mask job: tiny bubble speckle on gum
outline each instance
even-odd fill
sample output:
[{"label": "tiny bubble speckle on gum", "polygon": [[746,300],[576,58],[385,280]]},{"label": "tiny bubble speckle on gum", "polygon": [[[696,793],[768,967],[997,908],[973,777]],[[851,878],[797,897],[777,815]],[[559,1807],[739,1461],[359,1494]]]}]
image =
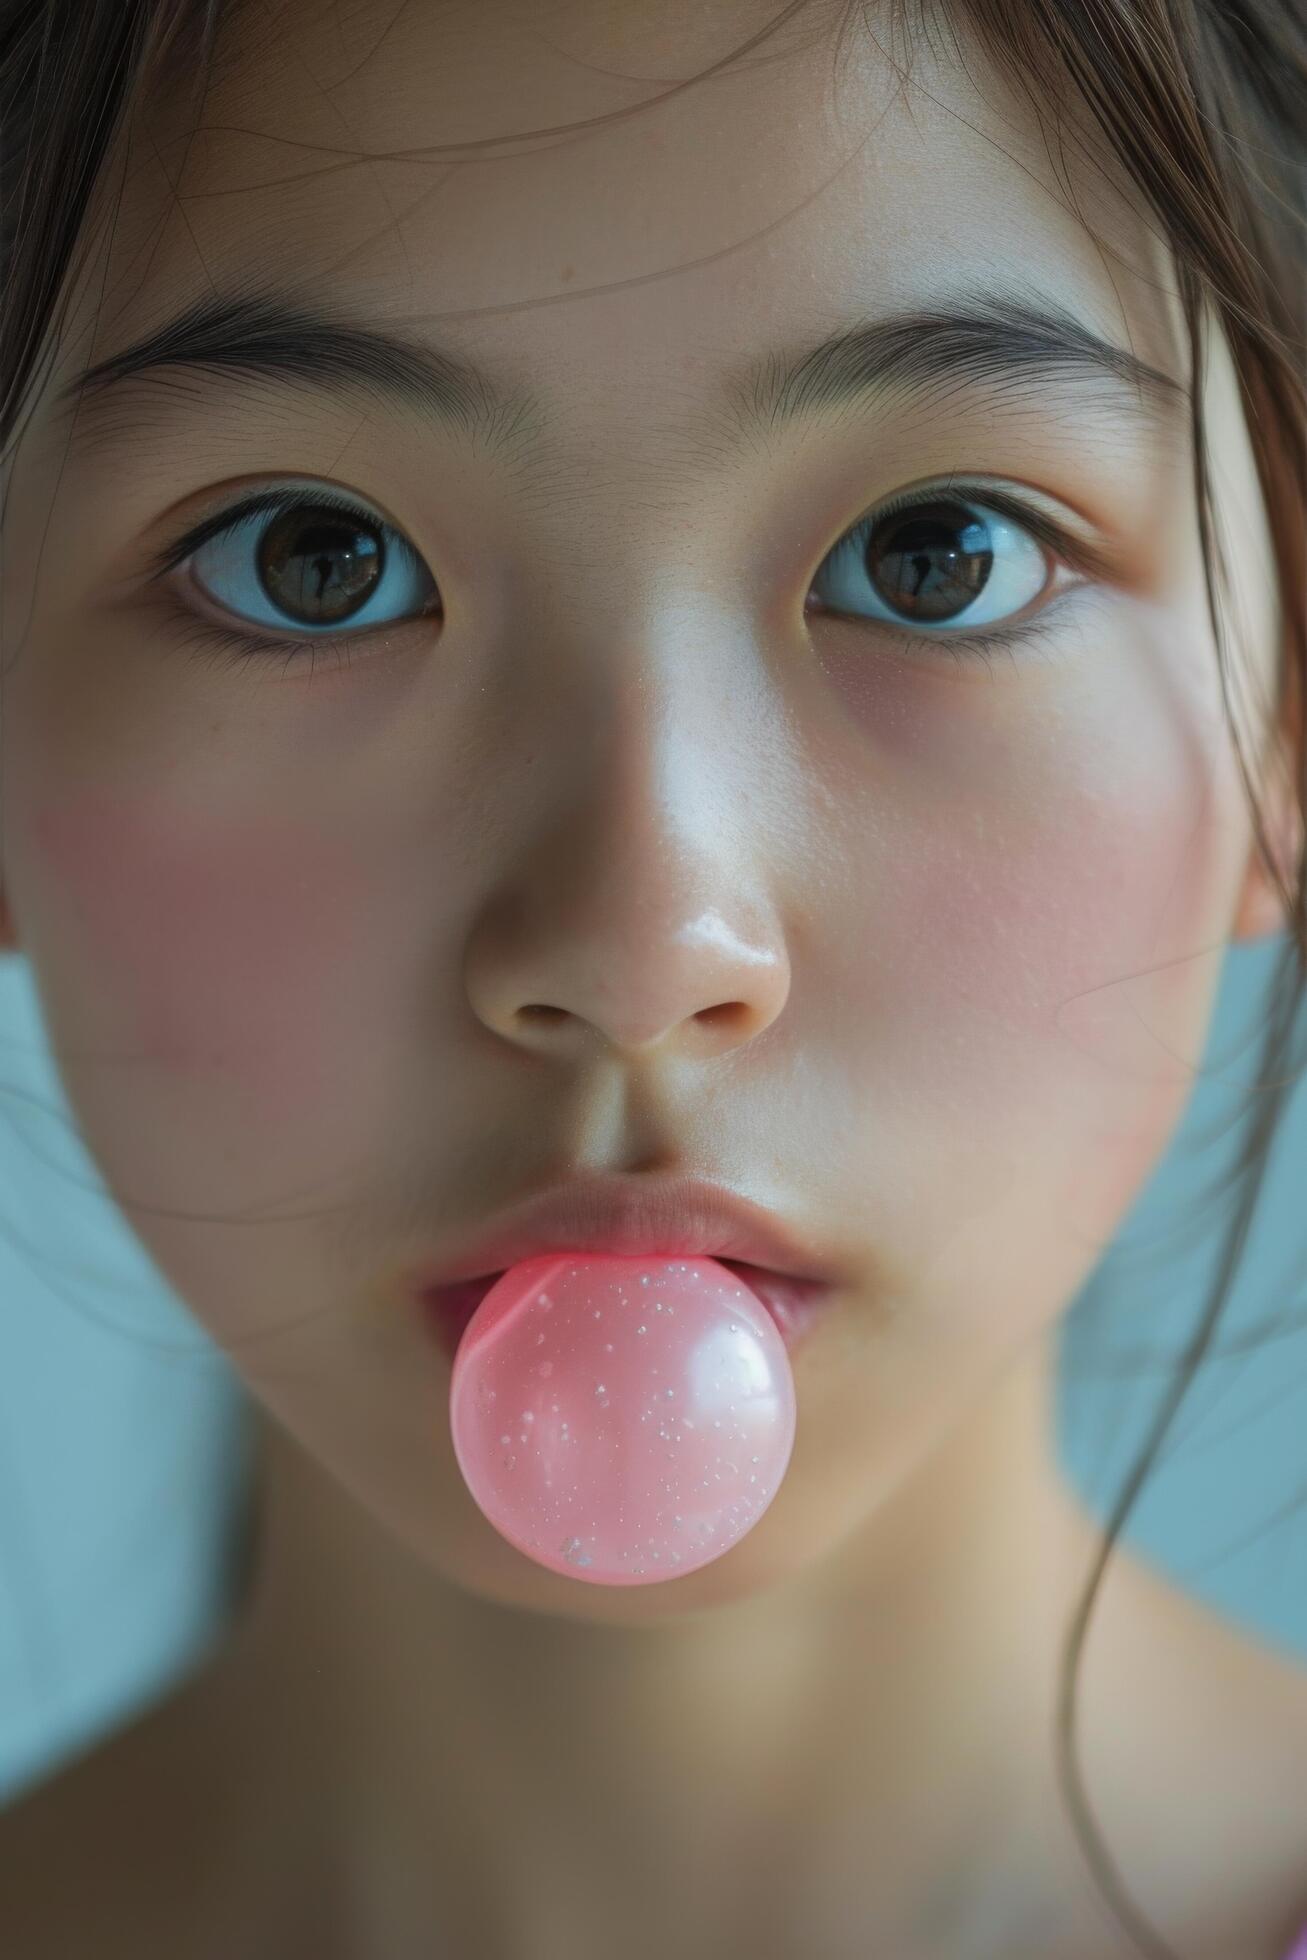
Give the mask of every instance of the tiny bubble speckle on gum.
[{"label": "tiny bubble speckle on gum", "polygon": [[[626,1259],[590,1253],[536,1255],[502,1274],[481,1301],[460,1342],[450,1388],[450,1421],[456,1457],[474,1503],[507,1542],[545,1568],[609,1586],[663,1581],[720,1558],[757,1524],[775,1497],[788,1467],[796,1425],[794,1385],[785,1346],[767,1310],[741,1278],[712,1259]],[[506,1394],[525,1426],[516,1437],[494,1424],[492,1405]],[[654,1293],[653,1314],[632,1317],[628,1290],[633,1280]]]}]

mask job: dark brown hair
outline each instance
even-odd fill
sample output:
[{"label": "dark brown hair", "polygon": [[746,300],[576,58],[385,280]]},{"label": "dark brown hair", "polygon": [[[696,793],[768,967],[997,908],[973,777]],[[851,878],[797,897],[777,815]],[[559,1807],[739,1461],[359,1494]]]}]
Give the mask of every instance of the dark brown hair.
[{"label": "dark brown hair", "polygon": [[[1205,310],[1218,321],[1230,345],[1271,534],[1280,602],[1277,726],[1290,731],[1295,795],[1307,829],[1307,770],[1302,729],[1307,680],[1307,21],[1301,0],[890,0],[893,28],[969,27],[989,59],[1025,96],[1054,155],[1068,139],[1066,107],[1077,104],[1125,168],[1171,245],[1189,342],[1194,479],[1206,588],[1228,716],[1230,676],[1216,588],[1225,571],[1214,546],[1201,385]],[[191,85],[196,106],[212,76],[217,30],[244,0],[0,0],[0,458],[17,438],[20,412],[40,387],[39,359],[53,355],[92,193],[113,141],[148,93]],[[1240,1197],[1202,1316],[1114,1508],[1063,1647],[1057,1729],[1057,1767],[1081,1842],[1103,1891],[1139,1949],[1157,1960],[1177,1960],[1131,1903],[1091,1812],[1075,1758],[1075,1690],[1087,1626],[1112,1550],[1177,1410],[1212,1342],[1234,1282],[1293,1075],[1285,1064],[1307,984],[1307,853],[1300,853],[1291,883],[1279,865],[1252,776],[1235,737],[1261,858],[1290,926],[1270,994],[1257,1105],[1235,1173]],[[853,0],[841,18],[838,47],[860,18],[870,34],[869,8]],[[810,4],[792,0],[748,46],[756,46]]]}]

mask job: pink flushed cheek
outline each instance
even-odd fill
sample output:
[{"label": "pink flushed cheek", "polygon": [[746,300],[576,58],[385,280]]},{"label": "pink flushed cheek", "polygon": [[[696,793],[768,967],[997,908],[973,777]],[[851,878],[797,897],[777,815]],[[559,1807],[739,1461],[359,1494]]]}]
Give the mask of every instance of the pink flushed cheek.
[{"label": "pink flushed cheek", "polygon": [[35,817],[32,836],[44,859],[48,890],[60,894],[59,965],[94,976],[96,1036],[109,1052],[158,1063],[167,1076],[211,1076],[240,1096],[248,1114],[302,1114],[340,1103],[340,1074],[333,1066],[332,977],[347,969],[351,942],[357,950],[362,908],[358,867],[315,832],[263,817],[249,828],[210,823],[153,799],[98,789],[82,795],[64,793]]},{"label": "pink flushed cheek", "polygon": [[1219,965],[1222,894],[1230,876],[1216,807],[1183,772],[1155,756],[1156,769],[1120,774],[1109,796],[1071,768],[1054,791],[1014,803],[988,826],[986,837],[940,854],[931,870],[923,866],[918,897],[930,925],[933,1014],[938,1025],[962,1015],[968,1031],[960,1073],[971,1073],[971,1094],[997,1109],[1020,1110],[1049,1168],[1061,1157],[1069,1207],[1085,1232],[1109,1232],[1163,1150],[1193,1090]]}]

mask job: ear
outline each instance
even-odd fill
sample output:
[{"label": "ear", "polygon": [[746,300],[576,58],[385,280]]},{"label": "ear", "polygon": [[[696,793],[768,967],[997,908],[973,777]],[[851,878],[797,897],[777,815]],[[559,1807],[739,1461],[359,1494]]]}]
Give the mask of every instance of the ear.
[{"label": "ear", "polygon": [[[1288,920],[1279,894],[1270,880],[1261,861],[1260,853],[1255,842],[1230,937],[1234,943],[1253,942],[1286,931]],[[1276,845],[1277,859],[1292,890],[1294,881],[1294,853],[1281,843]]]},{"label": "ear", "polygon": [[[1304,842],[1304,820],[1295,785],[1302,763],[1302,734],[1296,704],[1282,734],[1275,790],[1263,789],[1263,801],[1269,842],[1277,864],[1291,891],[1295,889]],[[1288,930],[1288,921],[1281,900],[1262,861],[1255,835],[1231,933],[1233,943],[1248,943]]]}]

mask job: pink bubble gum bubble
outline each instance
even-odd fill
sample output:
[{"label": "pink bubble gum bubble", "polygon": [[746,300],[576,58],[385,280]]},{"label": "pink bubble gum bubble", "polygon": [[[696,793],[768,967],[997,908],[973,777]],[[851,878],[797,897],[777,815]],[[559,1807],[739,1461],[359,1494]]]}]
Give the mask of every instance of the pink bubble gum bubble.
[{"label": "pink bubble gum bubble", "polygon": [[767,1309],[743,1280],[709,1257],[630,1258],[581,1252],[539,1255],[518,1262],[491,1287],[464,1331],[453,1365],[449,1413],[456,1459],[475,1502],[502,1537],[544,1568],[600,1586],[653,1584],[691,1572],[722,1556],[755,1526],[774,1499],[789,1464],[797,1424],[794,1381],[785,1344]]}]

